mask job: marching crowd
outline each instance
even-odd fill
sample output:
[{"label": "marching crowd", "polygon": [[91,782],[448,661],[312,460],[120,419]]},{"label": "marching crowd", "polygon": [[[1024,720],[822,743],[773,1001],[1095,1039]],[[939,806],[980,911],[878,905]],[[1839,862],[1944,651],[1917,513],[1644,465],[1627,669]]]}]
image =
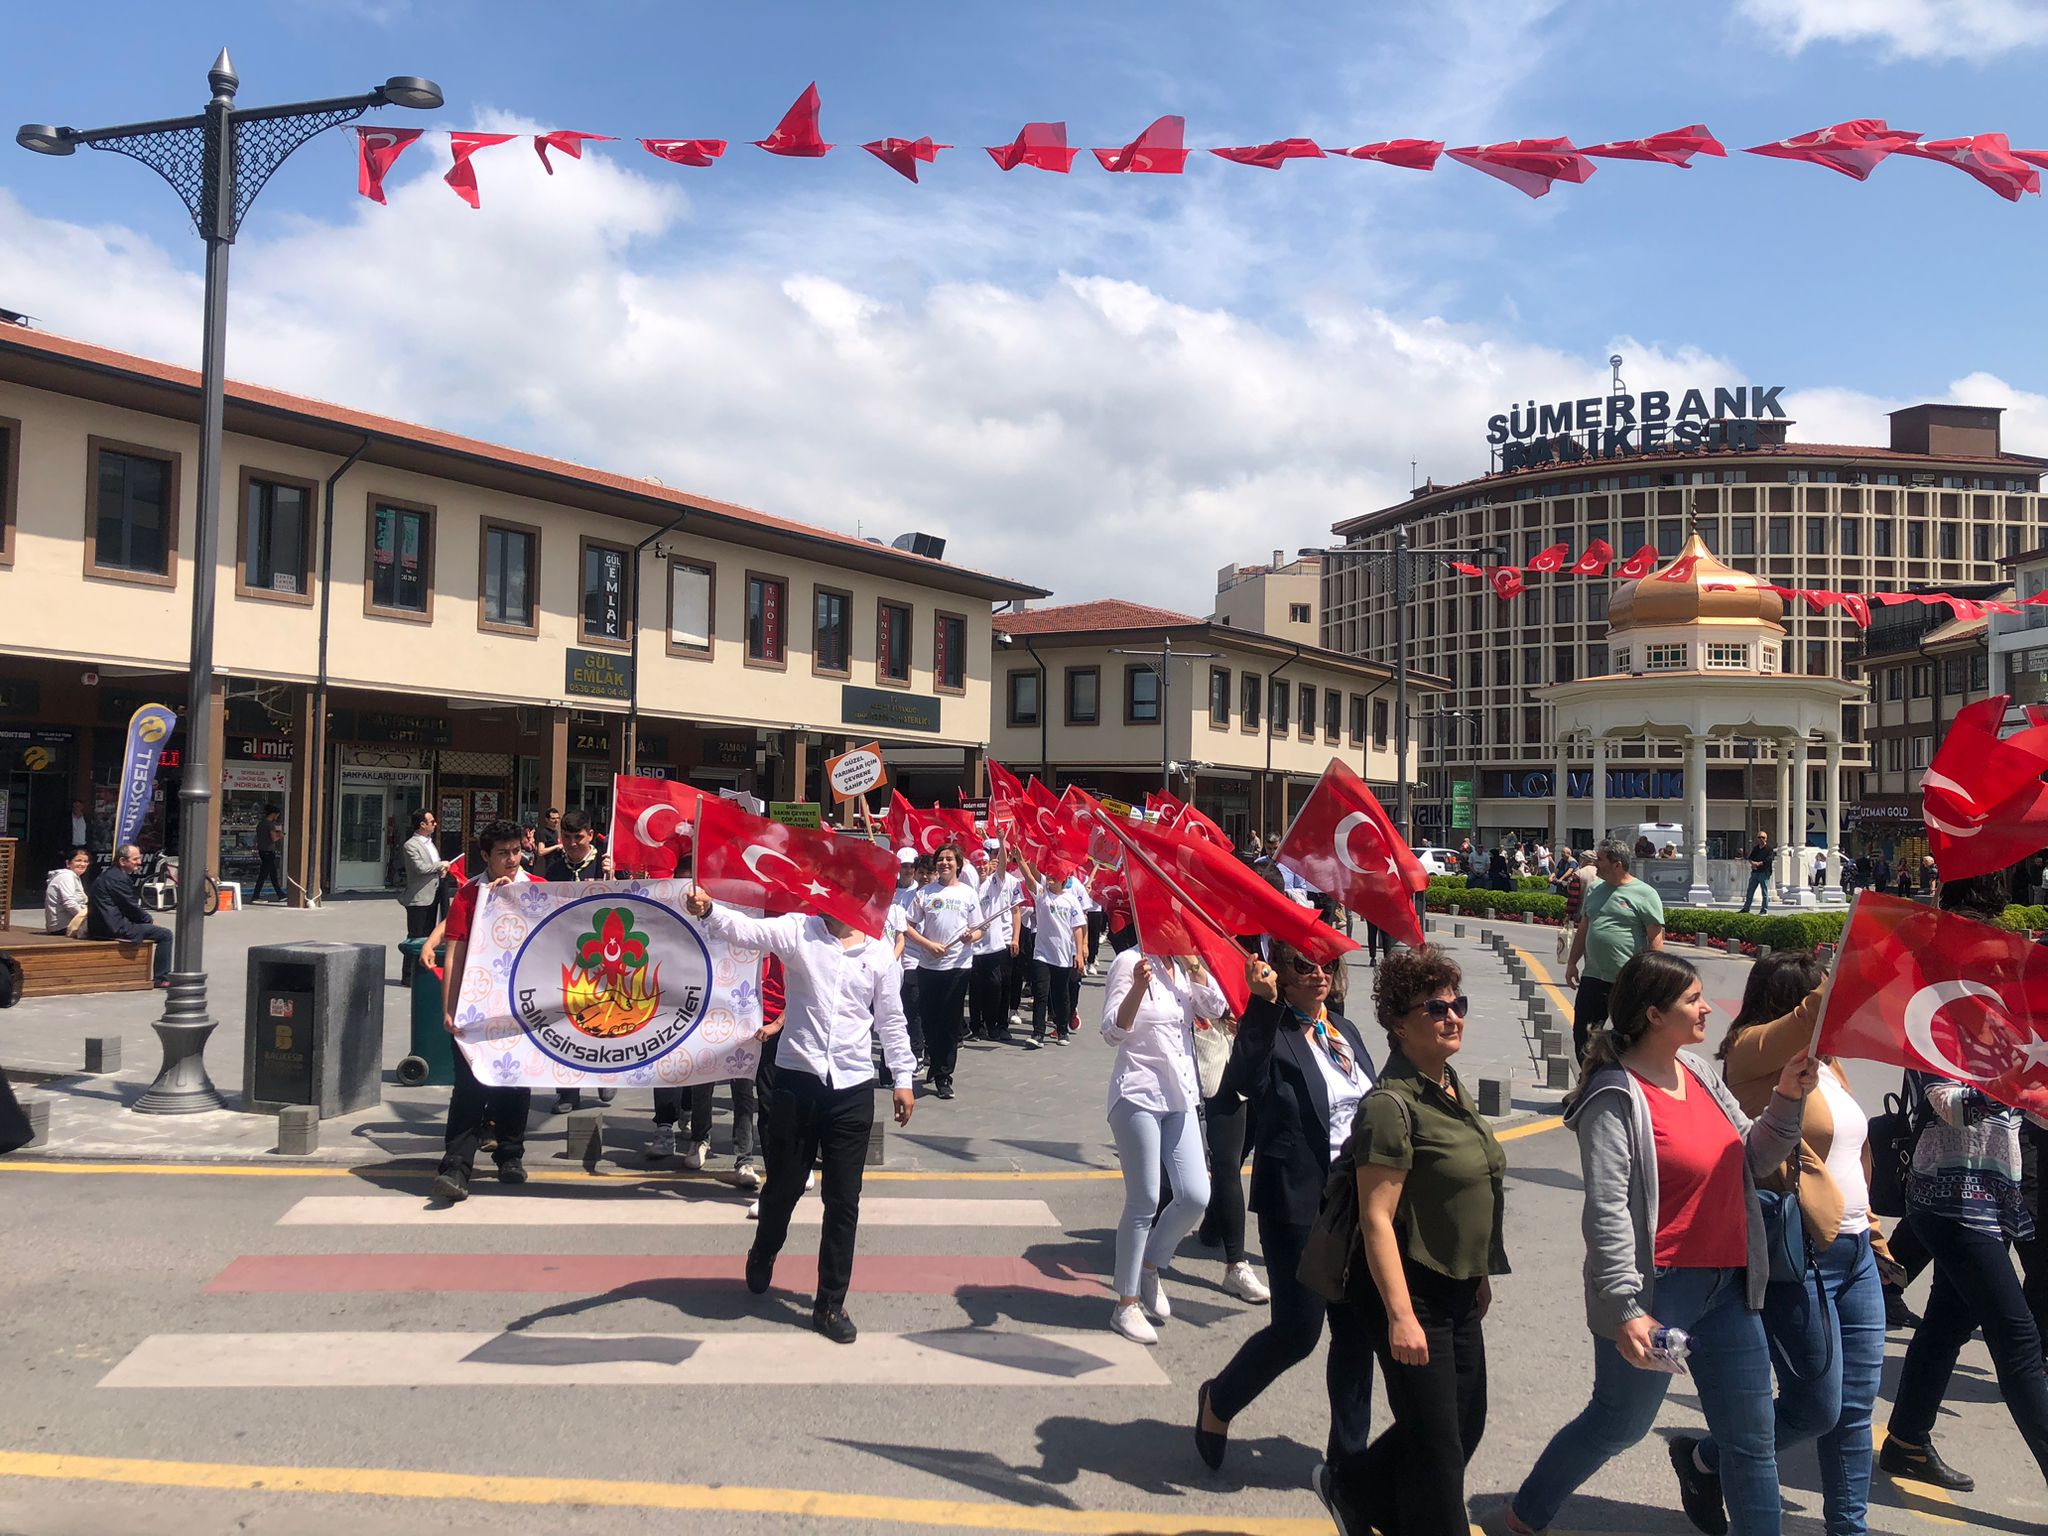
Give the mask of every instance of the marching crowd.
[{"label": "marching crowd", "polygon": [[[1465,1533],[1465,1471],[1488,1421],[1485,1321],[1496,1276],[1506,1276],[1506,1155],[1456,1068],[1470,1009],[1458,964],[1438,947],[1376,943],[1368,1015],[1384,1037],[1376,1049],[1346,1012],[1352,969],[1271,937],[1241,939],[1245,1005],[1233,1018],[1222,983],[1196,955],[1149,952],[1127,910],[1102,910],[1079,877],[1050,878],[1004,839],[978,847],[899,852],[899,889],[881,938],[816,913],[752,918],[690,885],[686,910],[713,935],[764,953],[765,1029],[758,1079],[733,1085],[737,1181],[754,1188],[756,1115],[765,1167],[745,1281],[764,1293],[799,1198],[820,1171],[824,1206],[813,1327],[842,1344],[858,1337],[846,1309],[877,1079],[885,1074],[897,1123],[910,1122],[920,1073],[940,1099],[956,1096],[961,1038],[1012,1039],[1030,985],[1029,1045],[1065,1044],[1079,1027],[1079,982],[1110,948],[1098,1027],[1112,1049],[1106,1109],[1126,1192],[1115,1235],[1108,1326],[1149,1345],[1174,1309],[1162,1275],[1198,1224],[1224,1250],[1226,1289],[1271,1311],[1196,1398],[1191,1426],[1196,1456],[1214,1472],[1227,1467],[1232,1426],[1279,1376],[1310,1358],[1326,1331],[1329,1428],[1313,1484],[1340,1532]],[[1648,1435],[1674,1377],[1691,1373],[1708,1434],[1669,1441],[1679,1503],[1704,1533],[1780,1530],[1779,1452],[1814,1441],[1830,1536],[1864,1531],[1872,1467],[1951,1489],[1971,1487],[1930,1438],[1959,1348],[1981,1327],[2012,1419],[2048,1479],[2047,1266],[2039,1200],[2043,1127],[1959,1081],[1908,1074],[1914,1122],[1906,1217],[1887,1239],[1872,1211],[1873,1145],[1840,1063],[1809,1056],[1823,975],[1807,954],[1773,953],[1752,967],[1741,1010],[1709,1053],[1709,1009],[1695,968],[1664,950],[1656,895],[1630,875],[1631,849],[1607,842],[1586,866],[1559,850],[1574,919],[1567,974],[1579,984],[1581,1072],[1564,1117],[1579,1146],[1584,1204],[1584,1309],[1592,1361],[1590,1400],[1537,1458],[1492,1528],[1539,1533],[1605,1463]],[[479,1086],[459,1051],[438,1197],[463,1199],[478,1149],[493,1141],[500,1180],[520,1184],[528,1091]],[[448,997],[456,996],[480,891],[534,875],[524,829],[502,822],[482,830],[483,873],[461,886],[445,920]],[[541,879],[589,879],[610,871],[575,814],[562,818]],[[1872,1432],[1889,1321],[1915,1323],[1879,1458]],[[1947,883],[1942,905],[1975,916],[2003,899],[2001,879]],[[694,1089],[686,1158],[704,1164],[710,1093]],[[1935,1272],[1923,1319],[1911,1319],[1896,1288],[1926,1266]],[[1393,1423],[1370,1434],[1374,1376],[1383,1383]],[[1260,879],[1286,887],[1276,860],[1246,853]],[[1245,1246],[1246,1210],[1256,1219],[1262,1281]]]}]

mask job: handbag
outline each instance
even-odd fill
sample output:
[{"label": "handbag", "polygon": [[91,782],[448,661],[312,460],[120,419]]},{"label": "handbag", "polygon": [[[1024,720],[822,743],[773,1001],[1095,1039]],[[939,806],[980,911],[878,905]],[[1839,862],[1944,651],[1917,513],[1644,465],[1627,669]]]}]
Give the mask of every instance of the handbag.
[{"label": "handbag", "polygon": [[1312,1293],[1331,1303],[1344,1301],[1352,1258],[1361,1251],[1356,1169],[1348,1145],[1336,1160],[1327,1179],[1316,1218],[1310,1228],[1296,1272],[1296,1279]]},{"label": "handbag", "polygon": [[1875,1214],[1896,1220],[1906,1214],[1906,1189],[1914,1148],[1924,1121],[1917,1104],[1919,1098],[1909,1078],[1903,1078],[1900,1093],[1885,1095],[1883,1112],[1869,1119],[1868,1140],[1872,1161],[1869,1195],[1870,1208]]},{"label": "handbag", "polygon": [[1206,1101],[1215,1097],[1220,1090],[1224,1073],[1232,1052],[1232,1039],[1228,1032],[1213,1021],[1197,1018],[1193,1026],[1193,1053],[1201,1097]]},{"label": "handbag", "polygon": [[[1769,1271],[1769,1284],[1803,1286],[1810,1275],[1814,1302],[1823,1320],[1829,1310],[1829,1300],[1814,1245],[1798,1199],[1803,1149],[1803,1140],[1792,1158],[1793,1173],[1786,1191],[1758,1190]],[[1821,1363],[1811,1375],[1803,1375],[1774,1340],[1770,1349],[1779,1374],[1799,1382],[1810,1382],[1826,1375],[1833,1368],[1837,1327],[1823,1323],[1822,1329],[1827,1350]]]}]

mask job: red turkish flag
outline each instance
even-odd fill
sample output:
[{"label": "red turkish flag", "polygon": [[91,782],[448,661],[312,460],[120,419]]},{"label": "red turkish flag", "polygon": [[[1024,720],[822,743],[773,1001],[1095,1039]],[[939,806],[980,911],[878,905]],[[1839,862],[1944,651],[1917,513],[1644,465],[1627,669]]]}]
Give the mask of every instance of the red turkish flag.
[{"label": "red turkish flag", "polygon": [[534,146],[544,168],[549,175],[553,175],[553,168],[548,156],[549,148],[557,149],[573,159],[581,160],[583,143],[593,141],[612,141],[615,136],[576,131],[552,131],[534,136]]},{"label": "red turkish flag", "polygon": [[1487,573],[1484,568],[1464,562],[1451,561],[1450,566],[1455,573],[1469,577],[1486,577]]},{"label": "red turkish flag", "polygon": [[987,763],[990,786],[990,798],[992,807],[996,804],[1024,798],[1025,791],[1023,783],[1001,764],[991,758]]},{"label": "red turkish flag", "polygon": [[1613,570],[1612,575],[1618,579],[1639,580],[1649,575],[1655,568],[1659,557],[1654,545],[1646,544],[1621,565]]},{"label": "red turkish flag", "polygon": [[2012,151],[2006,136],[2000,133],[1983,133],[1967,137],[1898,145],[1897,152],[1947,163],[1968,174],[2006,199],[2015,202],[2025,193],[2039,194],[2041,189],[2040,172]]},{"label": "red turkish flag", "polygon": [[895,888],[898,864],[893,854],[861,837],[783,825],[746,812],[734,801],[706,796],[701,807],[702,846],[696,861],[695,883],[719,899],[776,913],[811,912],[836,918],[873,937],[880,937]]},{"label": "red turkish flag", "polygon": [[695,167],[707,167],[724,154],[729,142],[722,139],[662,139],[642,138],[640,142],[644,150],[653,155],[674,164]]},{"label": "red turkish flag", "polygon": [[921,163],[929,164],[934,162],[937,151],[954,147],[946,144],[935,144],[928,135],[915,140],[892,137],[864,143],[861,147],[872,154],[913,183],[918,181],[917,167]]},{"label": "red turkish flag", "polygon": [[1117,173],[1182,174],[1189,152],[1183,147],[1184,118],[1176,114],[1159,117],[1135,139],[1121,148],[1097,148],[1092,151],[1105,170]]},{"label": "red turkish flag", "polygon": [[421,137],[422,129],[356,128],[358,139],[359,179],[358,189],[360,194],[380,204],[386,204],[382,181],[403,152]]},{"label": "red turkish flag", "polygon": [[1681,584],[1691,581],[1700,557],[1691,553],[1677,558],[1669,568],[1657,574],[1655,580],[1662,582]]},{"label": "red turkish flag", "polygon": [[1963,1082],[2004,1103],[2048,1117],[2048,950],[2011,931],[1907,900],[1862,892],[1857,897],[1833,969],[1819,1023],[1818,1053],[1882,1062]]},{"label": "red turkish flag", "polygon": [[1999,731],[2010,696],[2000,695],[1970,703],[1958,711],[1922,779],[1923,817],[1936,865],[1943,879],[1963,878],[2004,869],[2048,846],[2048,787],[2041,778],[2048,770],[2048,727],[2035,725],[2002,740]]},{"label": "red turkish flag", "polygon": [[1890,129],[1882,119],[1851,120],[1764,145],[1751,147],[1747,153],[1816,163],[1861,181],[1887,156],[1918,140],[1918,133]]},{"label": "red turkish flag", "polygon": [[767,138],[752,142],[769,153],[789,157],[815,158],[823,156],[834,146],[822,141],[820,126],[821,99],[815,81],[796,100]]},{"label": "red turkish flag", "polygon": [[1646,138],[1580,147],[1579,153],[1588,156],[1666,163],[1686,168],[1696,153],[1725,158],[1727,152],[1724,146],[1712,136],[1703,123],[1655,134]]},{"label": "red turkish flag", "polygon": [[1016,836],[1025,855],[1048,879],[1061,880],[1079,870],[1087,861],[1087,834],[1071,827],[1062,804],[1035,777],[1029,781],[1023,799],[1016,803]]},{"label": "red turkish flag", "polygon": [[1333,758],[1291,825],[1276,854],[1280,863],[1351,910],[1405,943],[1419,947],[1425,940],[1412,896],[1427,889],[1428,876],[1365,781],[1340,760]]},{"label": "red turkish flag", "polygon": [[1841,603],[1859,628],[1867,630],[1870,624],[1870,611],[1868,601],[1858,594],[1841,594]]},{"label": "red turkish flag", "polygon": [[1430,172],[1444,149],[1444,142],[1418,139],[1395,139],[1361,145],[1335,152],[1349,157],[1380,162],[1400,167]]},{"label": "red turkish flag", "polygon": [[1136,856],[1126,856],[1123,876],[1141,949],[1148,954],[1167,956],[1197,954],[1211,973],[1233,1014],[1243,1014],[1251,995],[1245,973],[1247,952],[1216,922],[1191,903],[1179,899],[1170,885]]},{"label": "red turkish flag", "polygon": [[1148,802],[1155,799],[1161,811],[1160,823],[1188,836],[1199,838],[1227,852],[1235,852],[1235,847],[1227,832],[1211,818],[1192,805],[1163,790],[1155,796],[1148,795]]},{"label": "red turkish flag", "polygon": [[1497,596],[1503,600],[1508,600],[1520,594],[1524,589],[1524,581],[1521,569],[1514,567],[1500,567],[1491,572],[1490,579]]},{"label": "red turkish flag", "polygon": [[1605,573],[1616,552],[1606,540],[1596,538],[1570,567],[1571,574],[1586,576],[1599,576]]},{"label": "red turkish flag", "polygon": [[1447,151],[1453,159],[1503,181],[1533,198],[1545,196],[1557,179],[1582,184],[1598,169],[1579,153],[1568,137],[1509,141],[1485,146],[1471,146]]},{"label": "red turkish flag", "polygon": [[675,875],[681,858],[690,851],[697,805],[704,797],[702,792],[686,784],[644,776],[619,775],[614,778],[610,851],[617,872],[665,879]]},{"label": "red turkish flag", "polygon": [[1210,153],[1237,163],[1275,170],[1287,160],[1299,158],[1325,158],[1325,152],[1312,138],[1288,138],[1258,145],[1211,148]]},{"label": "red turkish flag", "polygon": [[1208,842],[1152,826],[1117,824],[1120,835],[1144,851],[1200,910],[1227,932],[1238,935],[1269,934],[1290,943],[1315,960],[1329,960],[1360,946],[1320,921],[1313,908],[1297,903],[1273,888],[1233,854]]},{"label": "red turkish flag", "polygon": [[502,144],[515,136],[508,133],[486,133],[466,131],[452,131],[450,135],[453,162],[444,179],[457,195],[474,209],[480,208],[480,193],[471,157],[482,149]]},{"label": "red turkish flag", "polygon": [[1013,142],[1007,145],[987,147],[987,152],[1001,169],[1008,171],[1021,165],[1062,174],[1069,172],[1078,150],[1066,144],[1066,124],[1062,122],[1033,122],[1025,125]]},{"label": "red turkish flag", "polygon": [[1528,569],[1536,572],[1553,573],[1563,568],[1569,557],[1568,546],[1564,543],[1557,543],[1541,551],[1529,561]]}]

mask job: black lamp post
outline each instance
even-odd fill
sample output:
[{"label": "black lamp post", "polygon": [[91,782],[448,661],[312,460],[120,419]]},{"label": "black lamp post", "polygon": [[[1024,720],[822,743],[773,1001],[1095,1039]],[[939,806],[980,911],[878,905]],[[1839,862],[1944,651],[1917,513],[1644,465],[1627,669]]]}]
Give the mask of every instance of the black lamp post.
[{"label": "black lamp post", "polygon": [[180,787],[180,842],[185,877],[180,882],[173,971],[164,1016],[155,1025],[165,1055],[157,1079],[133,1108],[144,1113],[189,1113],[226,1107],[204,1066],[204,1047],[216,1024],[209,1014],[203,953],[205,834],[216,766],[211,760],[214,626],[224,399],[228,251],[254,198],[284,159],[319,133],[385,105],[431,110],[444,102],[439,86],[418,77],[400,76],[363,95],[248,109],[233,106],[239,81],[223,48],[207,75],[213,98],[196,116],[88,130],[32,124],[19,128],[16,142],[37,153],[68,157],[80,145],[132,156],[163,176],[185,204],[206,247],[200,438],[185,766]]}]

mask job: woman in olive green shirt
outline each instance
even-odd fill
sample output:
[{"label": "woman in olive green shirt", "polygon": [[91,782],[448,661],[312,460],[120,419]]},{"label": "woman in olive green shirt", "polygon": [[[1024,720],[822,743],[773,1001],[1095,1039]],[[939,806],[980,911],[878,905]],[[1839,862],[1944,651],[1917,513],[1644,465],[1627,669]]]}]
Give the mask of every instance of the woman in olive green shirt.
[{"label": "woman in olive green shirt", "polygon": [[1463,1474],[1483,1435],[1488,1400],[1481,1322],[1491,1302],[1490,1275],[1508,1272],[1501,1232],[1505,1155],[1449,1063],[1461,1047],[1467,1010],[1459,966],[1433,945],[1384,960],[1377,975],[1375,1006],[1392,1048],[1379,1080],[1364,1102],[1347,1152],[1356,1164],[1365,1270],[1353,1264],[1347,1305],[1358,1308],[1381,1365],[1394,1421],[1354,1467],[1336,1469],[1339,1499],[1372,1526],[1410,1536],[1468,1536]]}]

